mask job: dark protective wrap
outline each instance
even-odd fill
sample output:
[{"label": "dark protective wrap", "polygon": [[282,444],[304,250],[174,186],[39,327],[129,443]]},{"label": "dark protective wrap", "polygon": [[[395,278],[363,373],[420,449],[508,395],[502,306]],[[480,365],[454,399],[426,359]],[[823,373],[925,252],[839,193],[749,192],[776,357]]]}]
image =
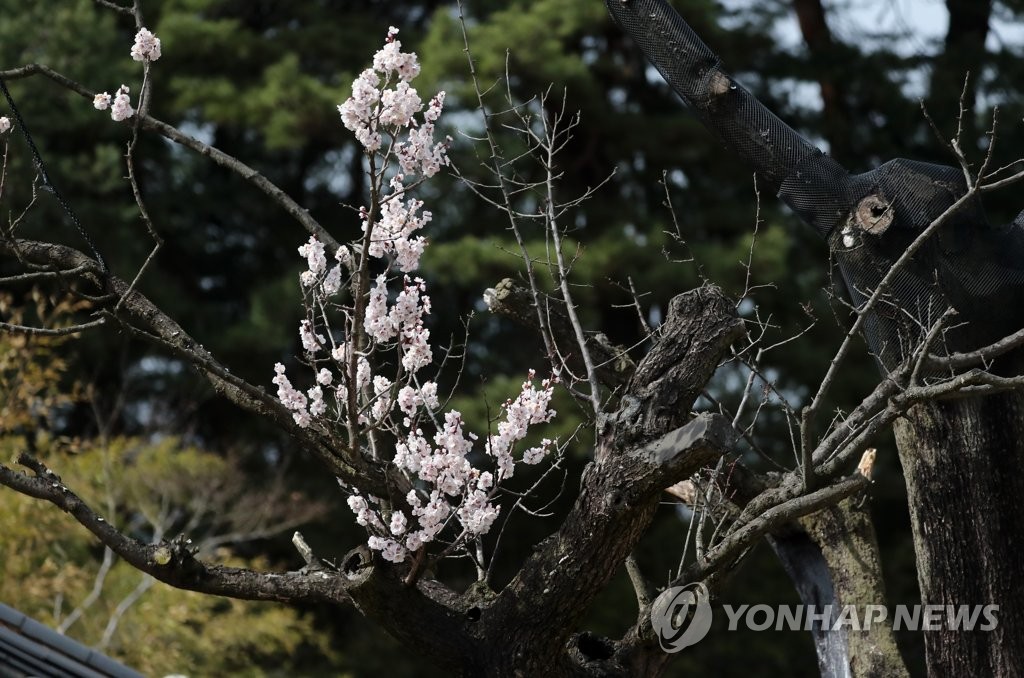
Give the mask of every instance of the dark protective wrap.
[{"label": "dark protective wrap", "polygon": [[[756,171],[800,217],[826,239],[855,306],[866,302],[887,272],[919,234],[967,192],[961,169],[897,158],[865,174],[853,175],[774,115],[721,69],[721,61],[665,0],[605,0],[610,13],[709,129]],[[1024,327],[1024,210],[1013,222],[997,229],[989,224],[979,199],[973,199],[952,215],[896,275],[865,322],[864,335],[883,368],[892,368],[918,346],[929,327],[951,306],[959,313],[934,349],[939,352],[972,348]]]},{"label": "dark protective wrap", "polygon": [[720,59],[669,5],[661,0],[606,0],[606,5],[614,18],[634,40],[672,88],[692,107],[702,122],[730,148],[743,156],[775,191],[805,157],[817,151],[815,147],[765,107],[746,90],[722,71]]}]

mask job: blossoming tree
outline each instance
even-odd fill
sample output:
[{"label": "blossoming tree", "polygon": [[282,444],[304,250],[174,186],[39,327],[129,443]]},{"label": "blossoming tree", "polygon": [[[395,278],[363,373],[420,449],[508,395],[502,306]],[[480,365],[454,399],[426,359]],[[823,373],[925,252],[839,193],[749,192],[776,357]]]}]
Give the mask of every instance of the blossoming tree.
[{"label": "blossoming tree", "polygon": [[[150,257],[129,280],[111,271],[75,218],[91,253],[55,242],[17,238],[12,227],[0,241],[0,253],[35,274],[74,281],[76,291],[94,300],[93,317],[59,330],[3,324],[7,332],[75,334],[117,327],[189,362],[225,399],[276,424],[335,478],[367,540],[341,555],[316,553],[297,532],[294,541],[305,566],[289,572],[262,572],[213,564],[198,557],[185,534],[147,545],[109,522],[28,452],[18,458],[29,474],[0,464],[0,484],[59,506],[133,567],[180,588],[243,599],[353,606],[423,657],[463,675],[656,675],[669,661],[650,622],[656,589],[632,554],[664,497],[673,496],[692,507],[692,552],[660,586],[700,583],[715,592],[758,541],[767,536],[784,556],[795,532],[819,545],[815,563],[834,573],[832,596],[845,602],[884,602],[873,532],[848,501],[868,488],[874,452],[869,440],[916,403],[982,384],[963,377],[968,357],[941,380],[920,383],[918,366],[931,355],[926,343],[847,415],[815,433],[759,370],[765,323],[742,318],[736,304],[711,284],[677,295],[641,350],[630,352],[585,329],[574,303],[562,219],[581,198],[558,199],[556,158],[575,121],[547,98],[509,104],[508,116],[540,170],[541,180],[523,185],[494,139],[495,114],[487,108],[469,60],[483,126],[482,145],[494,181],[470,187],[490,200],[516,236],[525,221],[540,222],[549,237],[553,291],[542,290],[531,253],[523,246],[524,283],[507,279],[483,293],[491,312],[513,317],[539,335],[546,350],[490,423],[490,429],[471,432],[459,411],[446,406],[439,373],[448,365],[431,339],[429,282],[416,273],[429,240],[432,215],[416,191],[449,164],[450,137],[439,138],[445,93],[425,99],[413,84],[420,71],[417,55],[403,51],[396,27],[352,85],[352,96],[338,107],[342,123],[358,140],[367,183],[356,234],[335,233],[244,162],[148,114],[150,70],[161,55],[160,39],[144,28],[137,2],[130,11],[139,29],[129,55],[144,66],[136,108],[128,85],[99,94],[47,67],[34,64],[0,73],[4,79],[42,75],[69,89],[130,128],[126,167],[136,206],[154,242]],[[306,232],[295,241],[305,267],[297,282],[304,299],[297,367],[266,366],[276,394],[239,377],[137,288],[162,244],[136,177],[136,141],[141,133],[158,134],[236,173],[272,199]],[[491,573],[502,520],[538,488],[519,485],[521,464],[556,469],[566,441],[543,437],[557,389],[577,400],[595,434],[591,460],[558,527],[499,584]],[[752,434],[764,407],[776,408],[793,428],[794,464],[777,473],[758,474],[743,465],[738,449],[757,449]],[[623,566],[634,585],[637,604],[620,639],[601,638],[578,629],[583,613]],[[876,628],[843,630],[841,650],[891,676],[905,672],[889,631]],[[715,372],[733,366],[748,376],[738,412],[695,405]],[[453,556],[470,559],[477,583],[458,591],[438,574],[438,563]],[[15,108],[13,121],[0,117],[0,135],[26,129]],[[526,189],[540,198],[528,213],[512,198]],[[828,506],[830,521],[799,522]],[[977,355],[980,361],[1005,349],[1006,342]],[[850,555],[849,533],[866,552]]]}]

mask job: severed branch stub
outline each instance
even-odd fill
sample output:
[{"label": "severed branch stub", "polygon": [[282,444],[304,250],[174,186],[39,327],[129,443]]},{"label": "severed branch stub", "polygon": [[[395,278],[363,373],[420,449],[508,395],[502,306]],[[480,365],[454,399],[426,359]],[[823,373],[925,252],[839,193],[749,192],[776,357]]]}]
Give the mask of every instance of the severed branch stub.
[{"label": "severed branch stub", "polygon": [[882,196],[875,194],[869,194],[860,200],[851,214],[852,220],[859,229],[873,235],[882,235],[888,230],[894,219],[894,211],[891,204]]},{"label": "severed branch stub", "polygon": [[324,565],[322,561],[316,557],[312,549],[308,544],[303,536],[300,532],[295,531],[292,537],[292,542],[298,552],[306,563],[306,569],[311,570],[316,570],[323,569]]}]

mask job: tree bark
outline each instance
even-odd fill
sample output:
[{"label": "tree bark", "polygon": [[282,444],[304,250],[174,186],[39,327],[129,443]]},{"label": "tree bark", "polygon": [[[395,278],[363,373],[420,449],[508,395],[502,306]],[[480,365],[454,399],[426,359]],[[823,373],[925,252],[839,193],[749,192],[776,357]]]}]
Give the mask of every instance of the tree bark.
[{"label": "tree bark", "polygon": [[[887,599],[876,535],[868,504],[861,500],[850,498],[835,506],[811,515],[801,521],[828,565],[838,605],[855,605],[859,613],[865,613],[868,605],[886,605]],[[856,678],[897,678],[909,675],[899,652],[891,626],[887,620],[883,623],[876,623],[846,630],[846,643],[848,647],[850,675]]]},{"label": "tree bark", "polygon": [[719,458],[734,443],[737,434],[726,418],[704,414],[689,420],[692,405],[728,347],[743,333],[732,303],[717,288],[703,287],[675,297],[653,347],[637,368],[617,411],[598,424],[598,444],[594,461],[585,470],[576,502],[557,532],[541,543],[509,584],[491,601],[481,600],[478,619],[468,629],[488,651],[477,659],[470,675],[510,676],[631,675],[615,656],[615,644],[586,634],[572,635],[578,621],[598,593],[603,590],[650,524],[663,490]]},{"label": "tree bark", "polygon": [[923,605],[998,605],[998,623],[992,631],[964,631],[947,628],[924,632],[928,675],[933,677],[969,675],[1002,677],[1019,676],[1024,666],[1024,592],[1024,506],[1024,393],[1018,391],[984,397],[926,403],[915,406],[894,427],[906,481],[922,601]]}]

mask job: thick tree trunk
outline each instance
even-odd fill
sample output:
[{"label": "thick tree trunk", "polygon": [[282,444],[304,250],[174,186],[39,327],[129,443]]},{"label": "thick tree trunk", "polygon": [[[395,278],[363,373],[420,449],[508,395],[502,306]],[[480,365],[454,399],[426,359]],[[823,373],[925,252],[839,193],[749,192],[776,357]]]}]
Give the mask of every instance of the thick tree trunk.
[{"label": "thick tree trunk", "polygon": [[[836,506],[811,515],[801,521],[822,552],[829,566],[839,603],[843,605],[855,605],[862,614],[868,605],[885,605],[887,600],[876,535],[868,504],[858,499],[850,498]],[[884,623],[874,623],[847,631],[847,642],[849,646],[851,675],[857,678],[896,678],[908,675],[891,627]]]},{"label": "thick tree trunk", "polygon": [[[854,605],[861,615],[869,605],[886,605],[886,597],[876,537],[868,506],[861,500],[847,499],[836,506],[820,511],[800,520],[802,528],[771,537],[769,541],[793,581],[803,603],[818,608],[831,604],[837,616],[843,606]],[[819,629],[813,632],[822,678],[900,678],[908,675],[891,627],[886,623],[874,623],[860,628],[842,627],[836,630]]]},{"label": "thick tree trunk", "polygon": [[992,631],[966,631],[947,628],[924,632],[928,676],[1020,676],[1024,670],[1024,476],[1024,393],[1013,392],[991,396],[923,404],[914,407],[894,428],[906,479],[922,603],[944,605],[998,605],[998,624]]}]

